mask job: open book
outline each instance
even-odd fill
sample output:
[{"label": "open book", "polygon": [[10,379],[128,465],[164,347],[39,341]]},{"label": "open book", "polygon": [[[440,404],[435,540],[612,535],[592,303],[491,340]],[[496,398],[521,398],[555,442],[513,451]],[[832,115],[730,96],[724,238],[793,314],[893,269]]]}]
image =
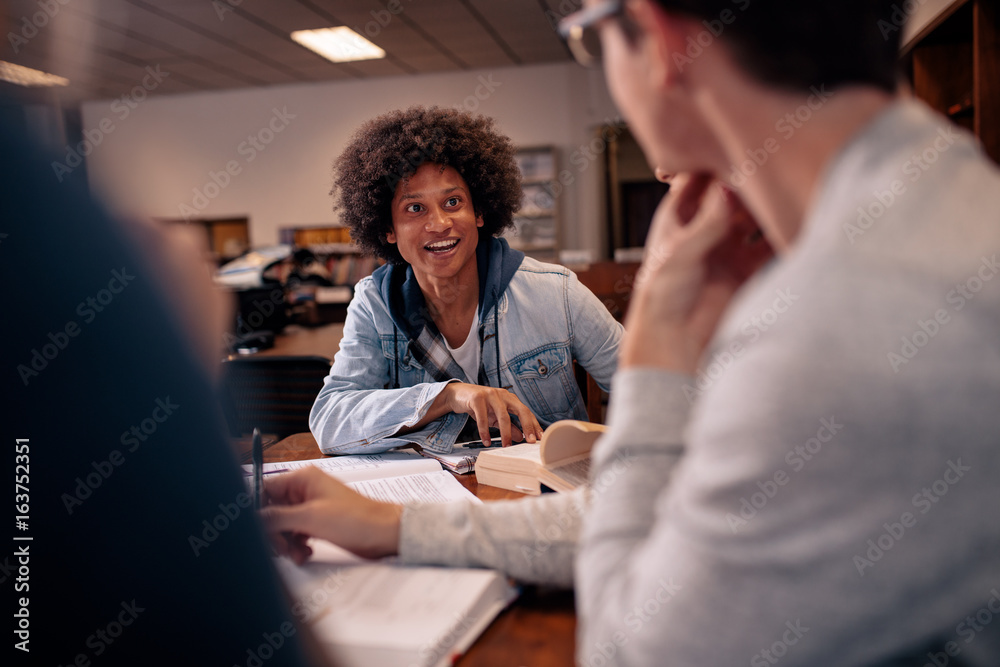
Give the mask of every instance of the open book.
[{"label": "open book", "polygon": [[314,550],[313,556],[303,567],[296,566],[287,558],[278,558],[277,565],[294,599],[293,613],[311,626],[316,637],[327,651],[332,663],[346,667],[371,667],[450,666],[518,594],[501,574],[492,570],[403,566],[385,561],[365,561],[327,542],[313,539],[310,543]]},{"label": "open book", "polygon": [[[335,477],[363,495],[380,501],[404,504],[412,503],[445,502],[453,500],[481,501],[448,472],[443,469],[438,461],[407,451],[393,451],[379,454],[329,457],[300,461],[265,463],[263,469],[265,477],[307,467],[316,467]],[[251,466],[243,465],[245,474],[252,474]]]},{"label": "open book", "polygon": [[588,483],[591,448],[599,436],[606,431],[606,426],[577,420],[560,420],[546,428],[540,443],[526,443],[500,449],[489,449],[480,453],[475,467],[477,482],[538,496],[542,483],[557,491],[566,492]]},{"label": "open book", "polygon": [[[440,462],[444,468],[456,474],[464,474],[474,472],[477,456],[485,449],[480,440],[455,442],[450,453],[446,454],[440,454],[423,448],[415,443],[399,448],[401,450],[411,448],[422,456],[432,458]],[[492,439],[490,447],[499,447],[502,439],[498,437]]]}]

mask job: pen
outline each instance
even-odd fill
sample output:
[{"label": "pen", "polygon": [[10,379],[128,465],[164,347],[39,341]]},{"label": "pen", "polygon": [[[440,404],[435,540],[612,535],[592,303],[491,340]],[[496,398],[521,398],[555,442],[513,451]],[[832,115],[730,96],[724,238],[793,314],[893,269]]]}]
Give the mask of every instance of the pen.
[{"label": "pen", "polygon": [[[293,468],[285,467],[280,468],[275,468],[261,472],[262,476],[286,472],[293,470]],[[252,471],[248,471],[244,469],[242,474],[246,477],[253,477],[255,473]]]},{"label": "pen", "polygon": [[253,490],[254,508],[259,511],[262,505],[263,483],[263,449],[259,429],[254,428],[252,438],[252,455],[253,477]]}]

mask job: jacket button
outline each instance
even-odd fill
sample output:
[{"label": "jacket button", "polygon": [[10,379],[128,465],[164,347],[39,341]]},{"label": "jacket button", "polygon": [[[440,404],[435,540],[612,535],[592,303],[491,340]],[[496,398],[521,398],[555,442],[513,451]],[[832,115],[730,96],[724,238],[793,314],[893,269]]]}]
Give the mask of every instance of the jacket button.
[{"label": "jacket button", "polygon": [[540,362],[538,368],[539,373],[542,375],[546,375],[548,370],[546,365],[544,363]]}]

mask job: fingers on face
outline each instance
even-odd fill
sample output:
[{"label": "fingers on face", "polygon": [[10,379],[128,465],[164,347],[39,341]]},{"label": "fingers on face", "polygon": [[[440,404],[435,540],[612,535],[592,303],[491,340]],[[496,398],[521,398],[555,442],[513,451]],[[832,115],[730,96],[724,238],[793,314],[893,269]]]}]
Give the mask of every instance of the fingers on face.
[{"label": "fingers on face", "polygon": [[699,173],[697,174],[688,174],[677,176],[673,182],[670,193],[673,210],[679,222],[684,226],[692,221],[701,209],[703,197],[713,181],[709,174]]}]

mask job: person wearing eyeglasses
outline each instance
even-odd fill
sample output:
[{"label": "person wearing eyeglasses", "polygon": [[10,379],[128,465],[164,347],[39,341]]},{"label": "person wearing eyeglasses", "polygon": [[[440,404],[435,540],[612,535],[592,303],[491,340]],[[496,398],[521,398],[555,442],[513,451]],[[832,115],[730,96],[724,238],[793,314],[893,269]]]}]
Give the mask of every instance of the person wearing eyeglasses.
[{"label": "person wearing eyeglasses", "polygon": [[[630,307],[610,405],[608,433],[595,445],[590,496],[578,538],[557,519],[555,501],[498,503],[458,513],[452,508],[401,508],[349,498],[315,474],[281,480],[274,496],[288,503],[293,487],[307,503],[272,508],[272,528],[332,538],[362,553],[494,566],[534,558],[534,574],[564,581],[569,553],[579,619],[576,662],[582,665],[1000,665],[999,525],[990,510],[1000,504],[1000,413],[995,409],[1000,379],[1000,267],[995,252],[1000,246],[1000,174],[968,134],[898,91],[896,64],[900,35],[892,1],[628,0],[588,3],[560,25],[575,56],[587,65],[602,61],[612,94],[650,163],[677,177],[654,217]],[[554,551],[538,555],[524,526],[561,536]],[[308,553],[303,541],[285,547],[301,559]],[[419,530],[431,531],[438,544],[425,548]]]}]

